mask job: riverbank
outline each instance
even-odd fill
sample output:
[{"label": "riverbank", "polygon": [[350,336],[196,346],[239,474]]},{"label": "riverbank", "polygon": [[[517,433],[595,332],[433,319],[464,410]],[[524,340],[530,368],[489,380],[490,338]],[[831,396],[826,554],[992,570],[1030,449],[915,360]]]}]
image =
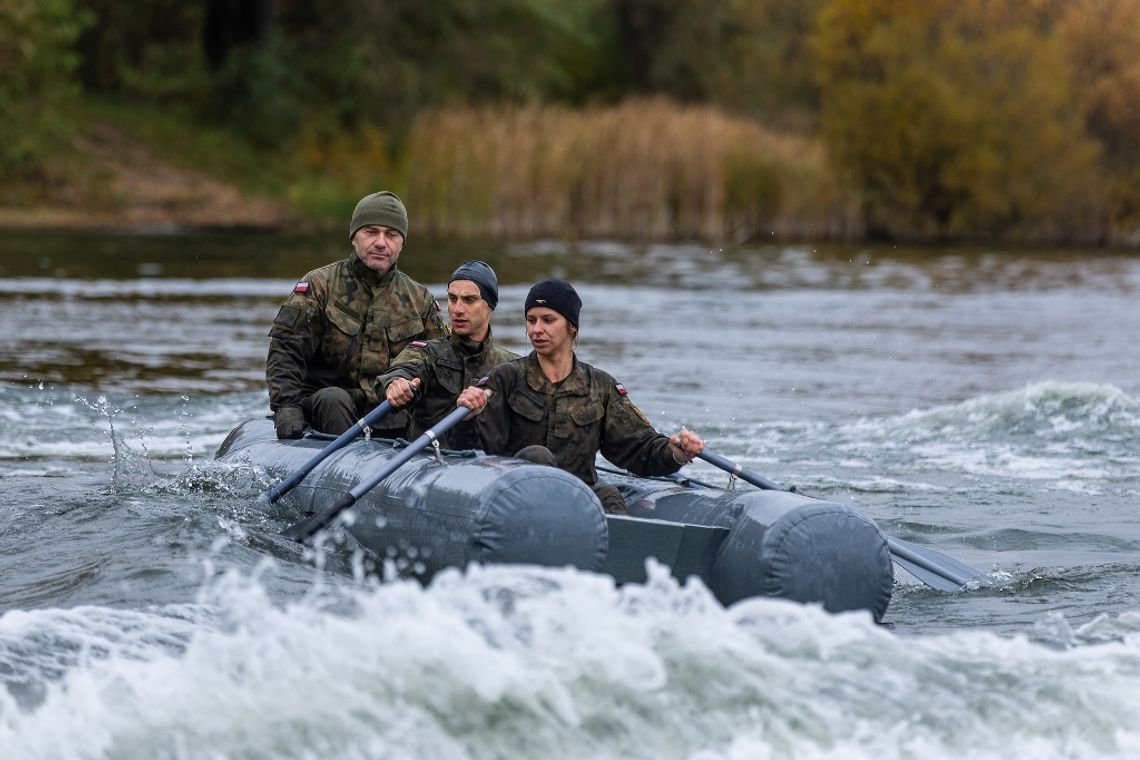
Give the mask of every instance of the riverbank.
[{"label": "riverbank", "polygon": [[43,183],[48,186],[33,195],[33,203],[0,206],[0,229],[55,229],[147,232],[215,228],[282,230],[294,215],[286,202],[268,196],[252,194],[205,171],[191,169],[164,158],[156,147],[134,137],[109,121],[97,122],[73,138],[65,162],[53,165]]},{"label": "riverbank", "polygon": [[1061,222],[991,227],[981,236],[952,235],[920,225],[888,231],[871,223],[858,194],[837,178],[822,142],[808,135],[776,131],[710,107],[681,105],[662,99],[644,99],[606,108],[516,107],[501,110],[461,108],[424,111],[416,117],[403,141],[371,127],[355,133],[313,135],[274,150],[258,149],[224,130],[206,128],[174,113],[89,102],[77,123],[85,124],[30,183],[5,177],[0,184],[0,229],[110,230],[120,232],[167,232],[206,229],[243,229],[285,232],[339,228],[361,194],[380,188],[393,189],[407,202],[416,232],[439,238],[518,241],[546,239],[652,242],[698,241],[709,246],[762,242],[957,244],[1135,249],[1140,246],[1140,227],[1115,228],[1102,217],[1091,227],[1067,227]]}]

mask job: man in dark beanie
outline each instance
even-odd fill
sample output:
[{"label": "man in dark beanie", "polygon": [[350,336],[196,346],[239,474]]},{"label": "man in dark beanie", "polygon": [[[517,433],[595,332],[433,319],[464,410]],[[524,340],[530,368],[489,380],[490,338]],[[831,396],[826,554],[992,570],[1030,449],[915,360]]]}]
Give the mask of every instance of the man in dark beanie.
[{"label": "man in dark beanie", "polygon": [[614,486],[599,481],[595,465],[596,454],[637,475],[668,475],[693,459],[705,446],[700,437],[685,428],[669,438],[657,432],[628,397],[625,387],[607,373],[578,360],[573,350],[578,331],[581,300],[569,282],[550,278],[533,285],[524,302],[527,335],[534,350],[525,357],[502,364],[491,372],[485,389],[491,394],[477,422],[483,449],[489,454],[514,456],[560,468],[576,475],[594,489],[606,513],[628,513],[622,496]]},{"label": "man in dark beanie", "polygon": [[[397,269],[408,231],[408,217],[403,202],[392,192],[380,191],[361,198],[349,223],[349,239],[354,252],[347,258],[307,273],[295,286],[279,310],[271,328],[266,373],[271,408],[278,438],[300,438],[308,425],[321,432],[338,436],[382,401],[376,390],[376,378],[388,369],[391,362],[412,340],[430,340],[448,335],[434,296],[423,286]],[[403,413],[388,416],[379,435],[400,435],[406,423]]]},{"label": "man in dark beanie", "polygon": [[[377,394],[385,397],[395,406],[409,408],[410,419],[404,437],[412,441],[440,421],[460,403],[471,407],[476,415],[486,404],[486,394],[475,387],[496,365],[519,356],[496,345],[491,335],[490,319],[498,301],[498,283],[494,270],[483,261],[476,260],[463,263],[452,275],[448,283],[448,310],[452,331],[450,337],[427,341],[414,341],[397,356],[390,370],[377,379]],[[455,426],[441,438],[441,445],[453,449],[471,449],[480,447],[474,419],[469,419]]]}]

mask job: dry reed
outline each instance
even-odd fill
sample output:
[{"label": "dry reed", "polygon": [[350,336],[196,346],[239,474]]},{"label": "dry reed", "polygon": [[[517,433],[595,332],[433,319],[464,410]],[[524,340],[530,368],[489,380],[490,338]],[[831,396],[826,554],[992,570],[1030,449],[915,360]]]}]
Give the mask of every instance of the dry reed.
[{"label": "dry reed", "polygon": [[854,200],[835,190],[819,143],[802,137],[777,134],[750,120],[731,116],[708,106],[684,106],[660,98],[629,101],[614,107],[577,110],[552,106],[457,108],[428,111],[417,117],[404,153],[404,186],[419,229],[438,235],[530,239],[547,237],[667,240],[740,241],[775,235],[782,237],[835,238],[858,234]]}]

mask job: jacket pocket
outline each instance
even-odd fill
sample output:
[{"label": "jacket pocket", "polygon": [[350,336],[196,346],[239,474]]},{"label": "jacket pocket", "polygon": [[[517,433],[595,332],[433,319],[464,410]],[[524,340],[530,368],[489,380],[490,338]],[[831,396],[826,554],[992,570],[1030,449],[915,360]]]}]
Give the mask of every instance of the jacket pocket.
[{"label": "jacket pocket", "polygon": [[325,314],[328,320],[341,332],[349,336],[355,336],[360,332],[362,324],[362,318],[358,316],[354,316],[335,303],[330,303],[325,310]]},{"label": "jacket pocket", "polygon": [[389,343],[393,345],[403,342],[407,342],[423,334],[425,329],[422,320],[418,316],[390,325],[387,329],[387,335]]},{"label": "jacket pocket", "polygon": [[437,361],[435,368],[436,378],[440,385],[451,395],[458,395],[462,389],[463,375],[463,368],[459,366],[442,361]]},{"label": "jacket pocket", "polygon": [[554,428],[554,435],[559,438],[571,438],[582,441],[588,441],[596,439],[599,435],[599,429],[604,410],[588,398],[572,405],[567,414],[561,416],[557,421]]},{"label": "jacket pocket", "polygon": [[513,413],[533,422],[541,421],[545,412],[545,408],[544,404],[540,404],[526,395],[519,393],[513,393],[507,402]]}]

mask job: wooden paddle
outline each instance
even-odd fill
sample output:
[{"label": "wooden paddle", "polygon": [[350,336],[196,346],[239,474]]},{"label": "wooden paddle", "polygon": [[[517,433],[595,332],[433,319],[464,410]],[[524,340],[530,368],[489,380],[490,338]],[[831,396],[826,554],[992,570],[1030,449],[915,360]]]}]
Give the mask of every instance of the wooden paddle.
[{"label": "wooden paddle", "polygon": [[466,406],[458,406],[454,411],[407,446],[370,477],[362,481],[329,507],[285,529],[281,534],[298,542],[306,542],[314,535],[326,527],[344,511],[353,505],[357,500],[438,438],[457,424],[473,410]]},{"label": "wooden paddle", "polygon": [[262,497],[263,501],[270,504],[274,503],[300,483],[316,466],[360,435],[368,428],[390,413],[394,408],[390,402],[386,400],[334,440],[324,447],[311,459]]},{"label": "wooden paddle", "polygon": [[[893,561],[926,584],[943,591],[960,591],[972,581],[985,586],[990,584],[984,573],[942,553],[884,534]],[[765,490],[796,492],[794,488],[786,488],[706,448],[696,456],[723,470]]]}]

